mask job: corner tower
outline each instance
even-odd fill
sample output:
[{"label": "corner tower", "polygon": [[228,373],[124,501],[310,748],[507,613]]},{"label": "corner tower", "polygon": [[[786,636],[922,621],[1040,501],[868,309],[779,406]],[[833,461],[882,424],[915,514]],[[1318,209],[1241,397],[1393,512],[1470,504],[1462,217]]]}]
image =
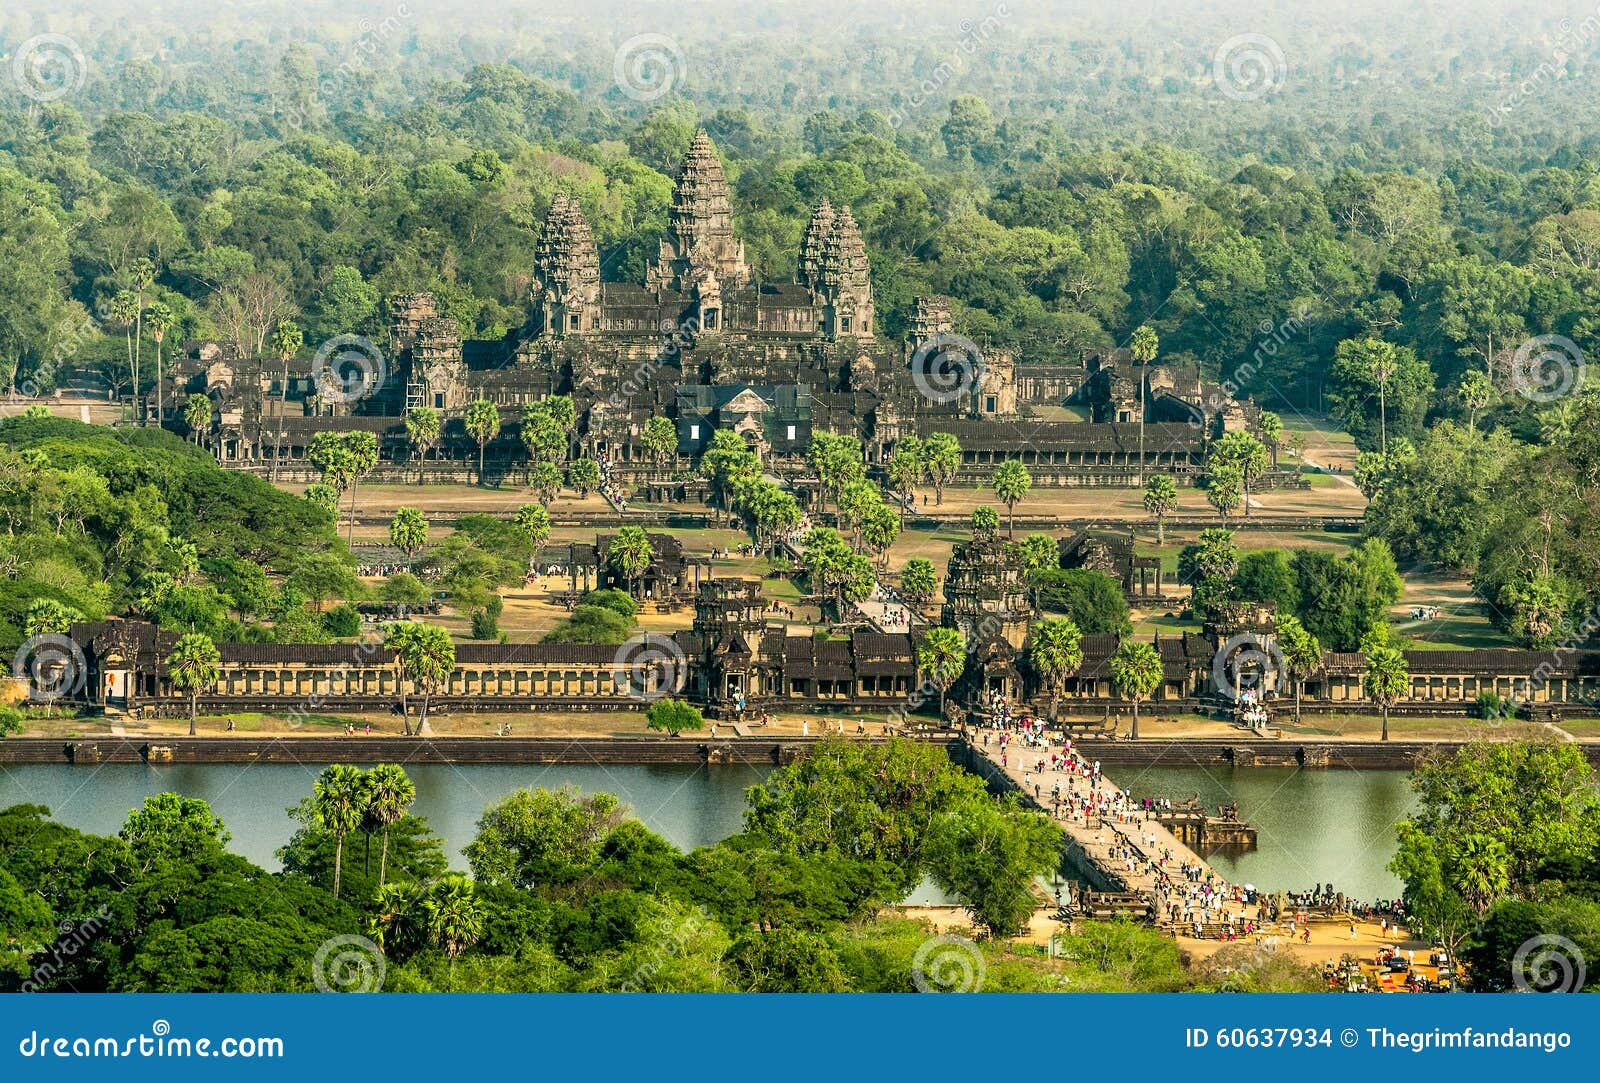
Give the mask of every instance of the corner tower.
[{"label": "corner tower", "polygon": [[830,337],[872,338],[873,334],[874,308],[870,280],[870,269],[861,233],[847,204],[834,216],[819,264],[817,285],[813,287],[823,306],[823,331]]},{"label": "corner tower", "polygon": [[533,302],[535,325],[541,333],[560,337],[598,331],[600,323],[600,278],[598,252],[589,227],[578,205],[559,192],[555,197],[543,224],[536,248],[530,296]]}]

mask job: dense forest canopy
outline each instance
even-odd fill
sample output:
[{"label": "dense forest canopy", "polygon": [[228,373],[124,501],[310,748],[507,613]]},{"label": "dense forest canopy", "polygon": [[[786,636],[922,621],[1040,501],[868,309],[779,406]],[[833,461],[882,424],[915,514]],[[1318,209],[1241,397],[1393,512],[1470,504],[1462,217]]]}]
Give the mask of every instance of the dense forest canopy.
[{"label": "dense forest canopy", "polygon": [[[408,3],[265,3],[232,8],[187,3],[118,11],[103,3],[9,5],[0,17],[0,243],[19,258],[0,268],[0,377],[27,392],[84,384],[126,394],[152,331],[116,314],[119,294],[170,310],[169,343],[218,336],[262,349],[279,320],[298,320],[307,352],[339,333],[384,337],[389,297],[427,288],[471,336],[516,335],[525,318],[536,226],[559,191],[575,198],[595,231],[605,278],[637,281],[665,226],[673,171],[699,125],[712,133],[733,185],[736,226],[761,277],[789,280],[808,208],[824,197],[852,207],[866,239],[883,331],[899,335],[914,295],[950,295],[961,331],[1041,364],[1155,331],[1163,362],[1193,362],[1287,419],[1328,412],[1370,453],[1359,480],[1378,502],[1368,524],[1401,559],[1468,570],[1509,632],[1544,643],[1600,592],[1582,541],[1596,499],[1581,436],[1597,406],[1580,378],[1600,339],[1600,180],[1593,134],[1600,13],[1557,3],[1386,6],[1285,4],[1244,13],[1225,3],[1059,4],[588,5],[581,12],[491,0],[463,13]],[[1524,466],[1554,480],[1529,497]]]}]

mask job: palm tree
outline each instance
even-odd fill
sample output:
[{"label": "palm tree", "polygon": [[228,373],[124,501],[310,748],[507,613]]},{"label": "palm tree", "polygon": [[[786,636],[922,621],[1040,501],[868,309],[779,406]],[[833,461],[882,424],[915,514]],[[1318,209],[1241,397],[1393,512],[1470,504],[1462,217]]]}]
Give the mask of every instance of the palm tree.
[{"label": "palm tree", "polygon": [[552,525],[547,509],[542,504],[525,504],[520,507],[514,516],[513,524],[530,545],[529,570],[533,571],[539,551],[550,536]]},{"label": "palm tree", "polygon": [[1318,638],[1307,630],[1295,616],[1285,615],[1277,619],[1277,637],[1284,661],[1294,682],[1295,706],[1295,718],[1297,725],[1301,720],[1301,698],[1305,679],[1321,665],[1323,651]]},{"label": "palm tree", "polygon": [[273,331],[270,344],[282,365],[282,378],[280,388],[280,403],[277,434],[272,472],[273,482],[277,480],[284,433],[283,427],[287,409],[287,395],[289,383],[288,363],[302,348],[304,339],[302,330],[293,321],[280,320]]},{"label": "palm tree", "polygon": [[394,764],[378,764],[367,775],[365,817],[382,829],[382,845],[380,856],[379,889],[383,887],[385,881],[390,827],[404,817],[416,796],[416,787],[401,766]]},{"label": "palm tree", "polygon": [[[437,444],[441,433],[441,419],[438,411],[426,406],[420,406],[409,411],[405,420],[407,434],[420,463],[425,461],[428,451]],[[423,484],[425,475],[419,464],[418,485]]]},{"label": "palm tree", "polygon": [[945,693],[964,672],[966,664],[966,647],[961,633],[955,628],[938,627],[929,629],[915,649],[918,667],[939,692],[940,716],[944,715]]},{"label": "palm tree", "polygon": [[140,391],[137,364],[135,360],[133,344],[133,329],[138,309],[138,302],[133,292],[123,289],[115,295],[109,305],[110,318],[124,328],[127,361],[132,383],[132,393],[136,402],[136,418]]},{"label": "palm tree", "polygon": [[500,416],[496,406],[487,400],[481,398],[469,404],[465,412],[464,423],[467,432],[479,447],[478,485],[483,483],[485,450],[487,443],[493,440],[499,433],[501,426]]},{"label": "palm tree", "polygon": [[[396,661],[403,675],[412,682],[415,691],[423,697],[416,734],[424,733],[432,693],[448,678],[455,668],[455,649],[448,632],[442,628],[417,622],[398,622],[387,630],[385,647],[396,652]],[[405,716],[405,735],[411,735],[409,717]]]},{"label": "palm tree", "polygon": [[613,538],[607,550],[607,560],[630,585],[630,590],[634,590],[634,584],[642,579],[648,570],[654,558],[653,547],[642,527],[629,526],[621,528]]},{"label": "palm tree", "polygon": [[1031,487],[1031,477],[1020,460],[1008,459],[996,470],[993,480],[993,486],[996,496],[1008,507],[1008,537],[1014,537],[1014,507],[1027,493]]},{"label": "palm tree", "polygon": [[211,638],[203,633],[190,633],[182,636],[175,645],[167,660],[169,678],[174,688],[188,693],[190,701],[190,737],[197,734],[197,697],[199,691],[214,684],[218,678],[219,651]]},{"label": "palm tree", "polygon": [[202,433],[210,425],[212,418],[212,402],[206,394],[194,393],[188,397],[182,412],[182,416],[186,426],[189,430],[191,439],[199,446]]},{"label": "palm tree", "polygon": [[1158,357],[1159,339],[1154,330],[1142,324],[1132,333],[1129,345],[1131,357],[1137,363],[1136,374],[1139,392],[1139,469],[1142,475],[1144,468],[1145,401],[1147,374],[1144,369]]},{"label": "palm tree", "polygon": [[1382,729],[1381,740],[1387,741],[1389,737],[1389,709],[1409,692],[1410,682],[1409,666],[1402,652],[1390,646],[1374,646],[1367,650],[1367,667],[1363,682],[1363,688],[1369,698],[1379,705],[1382,712]]},{"label": "palm tree", "polygon": [[646,449],[650,452],[652,459],[658,467],[664,464],[669,456],[676,451],[678,440],[677,430],[671,419],[657,415],[647,419],[643,433],[643,442]]},{"label": "palm tree", "polygon": [[923,443],[923,460],[925,473],[935,486],[936,504],[942,504],[943,487],[954,478],[961,465],[962,451],[957,437],[948,433],[937,432],[929,435]]},{"label": "palm tree", "polygon": [[356,511],[356,493],[359,480],[371,472],[376,466],[380,458],[376,437],[372,432],[352,431],[343,434],[343,441],[349,451],[351,467],[350,479],[351,502],[347,538],[347,544],[353,543],[353,530]]},{"label": "palm tree", "polygon": [[1130,702],[1132,709],[1132,722],[1131,739],[1139,739],[1139,704],[1150,696],[1161,684],[1163,677],[1162,661],[1155,647],[1147,643],[1126,640],[1121,643],[1109,662],[1111,681],[1115,693]]},{"label": "palm tree", "polygon": [[156,300],[146,309],[145,318],[151,326],[153,340],[156,345],[156,381],[157,409],[156,414],[158,427],[164,425],[164,402],[162,345],[167,332],[175,324],[176,316],[170,307]]},{"label": "palm tree", "polygon": [[452,973],[458,954],[478,941],[484,930],[484,912],[476,900],[474,883],[463,875],[444,876],[431,890],[424,904],[430,940],[448,956]]},{"label": "palm tree", "polygon": [[[135,328],[133,337],[134,349],[134,367],[136,375],[139,366],[142,337],[143,318],[145,309],[144,300],[146,292],[153,286],[156,274],[155,264],[149,259],[142,257],[135,261],[133,268],[134,290],[134,317]],[[143,402],[142,398],[140,402],[139,418],[140,424],[144,423]],[[137,375],[135,381],[137,387]]]},{"label": "palm tree", "polygon": [[342,849],[345,838],[360,825],[366,788],[363,773],[356,767],[346,764],[335,764],[324,769],[318,777],[314,786],[311,807],[316,824],[330,833],[335,841],[335,862],[332,894],[335,899],[339,898],[342,875]]},{"label": "palm tree", "polygon": [[1059,701],[1067,676],[1078,669],[1082,661],[1082,636],[1077,624],[1070,619],[1045,619],[1033,625],[1027,651],[1030,664],[1051,694],[1051,719],[1056,719],[1059,709]]},{"label": "palm tree", "polygon": [[1163,473],[1152,475],[1146,483],[1143,499],[1143,505],[1146,511],[1155,518],[1157,525],[1157,536],[1158,546],[1164,546],[1164,520],[1177,506],[1177,492],[1175,483],[1170,475]]},{"label": "palm tree", "polygon": [[428,524],[419,508],[403,506],[398,508],[390,523],[389,534],[391,544],[409,558],[414,557],[427,544],[428,534]]}]

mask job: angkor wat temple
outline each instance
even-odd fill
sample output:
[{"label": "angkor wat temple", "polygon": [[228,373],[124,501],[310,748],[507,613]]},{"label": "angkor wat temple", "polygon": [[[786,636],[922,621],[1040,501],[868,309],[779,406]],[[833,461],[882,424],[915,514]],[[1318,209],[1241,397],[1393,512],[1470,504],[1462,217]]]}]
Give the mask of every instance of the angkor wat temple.
[{"label": "angkor wat temple", "polygon": [[1020,457],[1038,484],[1133,484],[1153,469],[1191,476],[1201,469],[1209,441],[1226,430],[1251,427],[1258,411],[1184,366],[1135,363],[1126,350],[1107,350],[1032,366],[954,335],[948,301],[916,298],[905,341],[888,341],[879,331],[866,249],[850,207],[819,203],[804,230],[794,282],[762,282],[752,270],[734,230],[729,188],[711,142],[703,131],[694,140],[676,181],[667,230],[642,282],[604,282],[594,237],[578,204],[558,194],[539,230],[526,323],[500,341],[463,341],[457,321],[440,314],[431,294],[393,298],[390,340],[341,366],[337,358],[279,360],[251,356],[232,343],[192,345],[166,381],[167,425],[182,430],[181,407],[189,393],[212,397],[214,421],[201,439],[226,464],[252,468],[301,459],[318,431],[364,429],[378,435],[384,459],[402,463],[413,457],[402,422],[409,409],[428,405],[444,415],[443,461],[477,457],[461,421],[468,403],[484,398],[501,408],[503,431],[486,449],[488,460],[506,470],[524,460],[518,430],[522,407],[552,394],[572,394],[579,418],[573,453],[603,454],[626,475],[643,471],[643,425],[652,416],[670,417],[678,427],[678,456],[691,460],[720,428],[736,432],[777,469],[803,452],[814,429],[856,435],[872,461],[881,461],[902,435],[945,431],[959,437],[969,479],[986,478],[994,462]]}]

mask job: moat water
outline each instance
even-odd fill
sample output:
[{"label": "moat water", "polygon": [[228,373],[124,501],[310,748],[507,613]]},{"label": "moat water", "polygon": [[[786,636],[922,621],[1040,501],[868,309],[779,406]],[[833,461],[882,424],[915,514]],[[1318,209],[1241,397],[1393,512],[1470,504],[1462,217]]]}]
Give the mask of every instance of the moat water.
[{"label": "moat water", "polygon": [[[1306,888],[1321,881],[1362,899],[1396,895],[1399,883],[1385,868],[1395,848],[1394,825],[1415,807],[1407,773],[1396,771],[1172,768],[1119,768],[1112,776],[1137,796],[1162,795],[1178,800],[1198,793],[1213,811],[1222,801],[1237,801],[1243,818],[1259,829],[1258,850],[1210,855],[1215,867],[1230,879],[1269,890]],[[413,809],[442,838],[452,866],[466,868],[460,851],[472,838],[483,809],[520,787],[573,785],[585,792],[614,792],[649,827],[684,849],[713,844],[741,829],[747,788],[764,779],[767,769],[748,766],[634,765],[415,765],[407,768],[419,792]],[[275,854],[297,827],[285,812],[309,793],[320,765],[182,765],[158,767],[113,764],[92,768],[52,765],[0,766],[0,808],[22,803],[45,804],[57,819],[81,830],[112,835],[145,797],[170,790],[206,800],[229,829],[232,850],[267,868],[279,867]],[[943,901],[937,889],[926,883],[911,899],[917,902]]]}]

